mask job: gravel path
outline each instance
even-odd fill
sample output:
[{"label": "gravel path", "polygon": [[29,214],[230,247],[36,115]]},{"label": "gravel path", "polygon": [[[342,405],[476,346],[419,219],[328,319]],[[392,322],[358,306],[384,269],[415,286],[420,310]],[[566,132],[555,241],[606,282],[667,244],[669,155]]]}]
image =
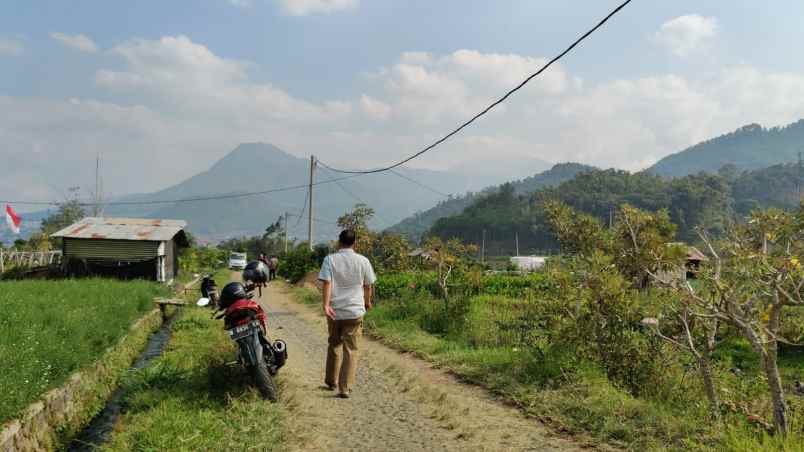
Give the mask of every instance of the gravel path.
[{"label": "gravel path", "polygon": [[288,344],[289,356],[288,363],[280,372],[283,402],[289,405],[294,417],[290,422],[293,450],[320,451],[572,451],[585,449],[578,442],[552,435],[540,422],[525,417],[517,410],[495,401],[479,388],[459,383],[445,373],[431,368],[424,362],[393,350],[365,337],[361,343],[361,354],[356,386],[349,400],[336,399],[333,393],[321,389],[326,348],[326,322],[313,308],[292,301],[286,287],[280,283],[263,290],[262,304],[269,314],[269,326],[272,337],[284,339]]}]

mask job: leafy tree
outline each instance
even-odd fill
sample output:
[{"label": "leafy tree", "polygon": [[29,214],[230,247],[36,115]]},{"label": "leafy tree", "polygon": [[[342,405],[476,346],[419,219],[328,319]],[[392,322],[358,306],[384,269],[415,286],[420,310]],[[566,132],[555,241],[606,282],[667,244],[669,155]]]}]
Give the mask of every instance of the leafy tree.
[{"label": "leafy tree", "polygon": [[350,229],[354,231],[356,235],[355,249],[362,254],[370,254],[374,238],[368,227],[368,222],[375,216],[375,211],[365,204],[361,203],[355,205],[352,211],[346,213],[337,219],[337,225],[343,229]]},{"label": "leafy tree", "polygon": [[427,255],[427,265],[437,271],[437,282],[443,298],[448,306],[449,300],[449,282],[451,278],[461,278],[469,269],[472,258],[477,252],[477,247],[473,245],[466,245],[456,239],[453,239],[445,242],[435,236],[427,239],[424,245]]},{"label": "leafy tree", "polygon": [[[782,335],[785,309],[804,306],[804,272],[800,263],[804,258],[804,215],[801,208],[797,214],[774,209],[754,213],[748,223],[733,227],[725,240],[718,243],[712,241],[706,233],[701,232],[701,238],[709,250],[710,260],[699,272],[699,284],[695,286],[675,280],[665,280],[665,284],[681,296],[682,312],[691,317],[710,321],[710,334],[707,340],[713,340],[711,330],[720,322],[730,325],[748,341],[760,359],[766,379],[773,408],[774,426],[783,436],[788,430],[787,407],[777,361],[779,342],[788,342]],[[691,337],[687,329],[686,336]]]},{"label": "leafy tree", "polygon": [[41,221],[41,233],[49,236],[58,231],[84,218],[86,213],[83,207],[77,199],[74,199],[63,203],[59,205],[57,210]]}]

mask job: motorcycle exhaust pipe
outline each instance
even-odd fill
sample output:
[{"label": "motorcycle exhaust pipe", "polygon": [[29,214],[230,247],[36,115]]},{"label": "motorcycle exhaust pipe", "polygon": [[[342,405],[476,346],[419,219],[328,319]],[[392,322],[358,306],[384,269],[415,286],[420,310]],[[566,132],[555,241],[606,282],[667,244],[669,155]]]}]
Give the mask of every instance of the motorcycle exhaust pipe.
[{"label": "motorcycle exhaust pipe", "polygon": [[285,364],[287,357],[287,344],[281,340],[277,340],[273,342],[272,347],[274,349],[276,362],[275,362],[277,369],[281,367]]},{"label": "motorcycle exhaust pipe", "polygon": [[277,353],[282,354],[286,354],[287,350],[287,346],[285,342],[281,340],[277,340],[273,342],[273,348]]}]

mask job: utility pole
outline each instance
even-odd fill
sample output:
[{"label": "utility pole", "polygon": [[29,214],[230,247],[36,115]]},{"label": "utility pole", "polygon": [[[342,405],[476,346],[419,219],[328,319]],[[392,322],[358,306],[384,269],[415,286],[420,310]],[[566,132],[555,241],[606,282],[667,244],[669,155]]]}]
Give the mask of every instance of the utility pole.
[{"label": "utility pole", "polygon": [[798,165],[797,186],[797,190],[799,203],[801,202],[802,190],[802,153],[800,150],[798,153]]},{"label": "utility pole", "polygon": [[483,229],[482,233],[482,237],[481,256],[481,263],[485,263],[485,243],[486,233],[486,229]]},{"label": "utility pole", "polygon": [[102,216],[103,212],[102,205],[102,179],[100,173],[101,157],[99,153],[96,157],[95,187],[94,199],[93,216],[96,217]]},{"label": "utility pole", "polygon": [[515,233],[516,252],[516,256],[519,257],[519,247],[518,232]]},{"label": "utility pole", "polygon": [[310,160],[310,173],[308,191],[309,195],[308,216],[308,235],[309,247],[312,252],[313,249],[313,235],[314,231],[313,222],[314,192],[313,194],[314,178],[314,173],[316,164],[315,157],[311,155]]},{"label": "utility pole", "polygon": [[287,254],[288,250],[288,222],[289,212],[285,212],[284,219],[284,253]]}]

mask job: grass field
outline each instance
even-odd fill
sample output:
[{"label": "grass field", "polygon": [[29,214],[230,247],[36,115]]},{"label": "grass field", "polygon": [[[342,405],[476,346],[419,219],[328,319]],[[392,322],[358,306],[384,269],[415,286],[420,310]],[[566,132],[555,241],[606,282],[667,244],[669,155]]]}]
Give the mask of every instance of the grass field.
[{"label": "grass field", "polygon": [[[786,440],[764,434],[759,427],[745,422],[743,411],[766,412],[767,402],[759,363],[746,344],[740,341],[723,345],[719,358],[721,398],[736,410],[724,415],[723,425],[715,425],[706,415],[706,403],[687,394],[670,393],[665,397],[639,398],[613,385],[599,367],[574,355],[574,351],[553,348],[528,335],[534,330],[517,323],[517,313],[526,302],[520,299],[486,295],[468,298],[458,318],[444,314],[443,300],[410,293],[406,296],[382,300],[366,316],[366,331],[398,349],[414,352],[421,357],[451,370],[468,381],[482,385],[516,403],[526,412],[563,431],[590,434],[604,442],[617,445],[628,450],[785,451],[804,451],[804,438],[801,434],[802,420],[796,415],[804,409],[802,398],[790,390],[788,398],[793,433]],[[788,351],[780,356],[780,365],[785,383],[804,380],[803,354]],[[701,392],[695,371],[690,368],[679,374],[680,380],[673,385],[683,393]],[[294,295],[303,304],[318,305],[321,296],[314,290],[294,288]],[[734,366],[742,370],[738,377],[727,370]]]},{"label": "grass field", "polygon": [[[172,338],[165,353],[150,366],[132,375],[124,384],[124,414],[119,421],[111,440],[101,449],[111,451],[152,450],[192,451],[203,450],[281,450],[286,440],[283,425],[286,419],[286,412],[282,403],[273,404],[263,400],[249,384],[249,378],[245,371],[237,366],[227,366],[236,356],[234,345],[225,334],[221,320],[210,319],[210,309],[187,307],[174,325]],[[221,287],[228,279],[228,270],[215,275]],[[194,295],[188,295],[188,299],[198,298]]]},{"label": "grass field", "polygon": [[20,281],[0,282],[0,305],[3,311],[0,319],[0,422],[13,418],[48,390],[60,386],[70,374],[92,363],[123,336],[134,322],[153,307],[152,301],[155,296],[165,295],[167,289],[151,282],[138,281],[126,282],[96,279],[58,281]]}]

